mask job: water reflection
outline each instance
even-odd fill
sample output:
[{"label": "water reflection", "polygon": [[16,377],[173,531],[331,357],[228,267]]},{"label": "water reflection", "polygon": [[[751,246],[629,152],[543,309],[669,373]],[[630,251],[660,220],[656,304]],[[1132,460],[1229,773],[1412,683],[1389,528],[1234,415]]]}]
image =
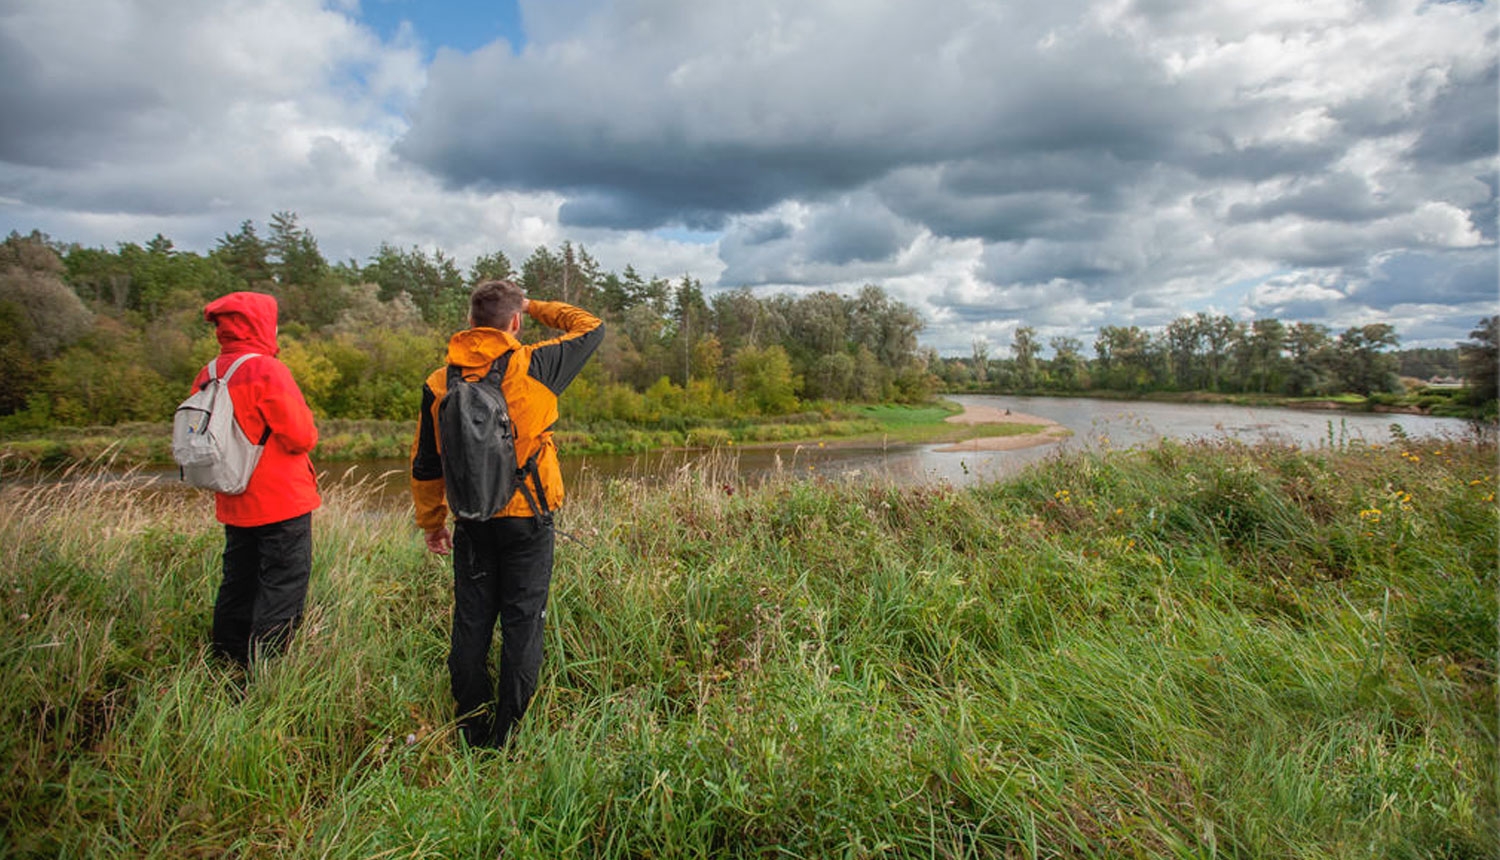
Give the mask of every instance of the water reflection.
[{"label": "water reflection", "polygon": [[[1233,439],[1249,443],[1268,440],[1310,448],[1359,442],[1384,444],[1391,441],[1393,424],[1408,436],[1459,437],[1471,432],[1466,420],[1415,415],[1377,414],[1200,404],[1170,404],[1086,399],[964,395],[950,398],[966,406],[985,406],[1054,420],[1073,434],[1057,443],[1008,451],[940,451],[938,445],[812,444],[605,456],[562,455],[565,482],[573,491],[588,492],[591,486],[612,480],[658,481],[684,471],[706,474],[711,480],[732,484],[757,481],[776,474],[833,480],[870,479],[902,484],[943,482],[956,486],[1007,478],[1038,462],[1072,450],[1150,446],[1164,439]],[[405,460],[376,460],[356,463],[317,464],[324,483],[362,479],[378,486],[380,494],[395,504],[406,504],[409,494]],[[160,473],[151,477],[163,483],[177,481],[176,473]]]}]

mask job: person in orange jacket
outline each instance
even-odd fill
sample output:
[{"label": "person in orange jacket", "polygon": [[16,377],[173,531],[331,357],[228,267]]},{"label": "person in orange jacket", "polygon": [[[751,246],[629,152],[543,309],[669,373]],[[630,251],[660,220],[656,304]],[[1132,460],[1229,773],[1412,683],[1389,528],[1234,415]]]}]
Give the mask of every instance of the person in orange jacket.
[{"label": "person in orange jacket", "polygon": [[[245,490],[237,494],[215,493],[216,516],[225,528],[222,576],[213,611],[212,647],[215,654],[243,666],[260,653],[274,653],[286,644],[302,619],[312,562],[311,512],[321,504],[309,455],[319,439],[313,415],[288,368],[277,357],[278,309],[274,296],[236,291],[206,305],[203,317],[214,325],[221,350],[216,364],[222,371],[244,353],[257,353],[237,369],[227,385],[237,421],[249,440],[263,441],[264,449]],[[207,367],[194,379],[193,392],[207,383]]]},{"label": "person in orange jacket", "polygon": [[[563,502],[564,490],[552,428],[559,416],[557,400],[601,342],[605,331],[599,318],[562,302],[528,300],[521,289],[511,281],[489,281],[476,286],[470,296],[469,329],[454,334],[448,343],[447,364],[429,375],[423,389],[417,432],[412,446],[411,481],[416,521],[431,552],[453,556],[454,600],[448,668],[462,736],[472,746],[500,746],[506,741],[534,695],[543,656],[543,626],[552,570],[555,539],[551,515]],[[440,446],[439,410],[447,390],[447,366],[457,366],[470,382],[486,376],[493,361],[509,352],[501,385],[513,426],[517,463],[526,464],[535,456],[535,470],[525,479],[541,510],[536,510],[520,489],[492,519],[456,521],[450,533]],[[523,313],[564,334],[529,346],[518,341]],[[502,630],[498,685],[488,666],[489,652],[497,619]]]}]

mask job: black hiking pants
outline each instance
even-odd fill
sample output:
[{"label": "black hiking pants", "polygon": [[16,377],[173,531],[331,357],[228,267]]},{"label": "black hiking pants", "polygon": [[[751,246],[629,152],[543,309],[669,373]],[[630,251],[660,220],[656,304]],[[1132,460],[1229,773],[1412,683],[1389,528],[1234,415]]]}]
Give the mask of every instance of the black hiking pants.
[{"label": "black hiking pants", "polygon": [[255,527],[225,526],[225,547],[223,555],[223,577],[214,606],[212,643],[215,654],[246,666],[254,656],[267,656],[280,650],[290,639],[303,615],[312,561],[311,513],[283,521]]},{"label": "black hiking pants", "polygon": [[[486,521],[458,521],[455,527],[453,552],[454,592],[451,645],[448,663],[453,694],[464,738],[472,746],[501,746],[524,714],[536,690],[543,653],[543,630],[554,555],[554,533],[550,520],[504,516]],[[498,685],[489,668],[489,652],[497,619],[501,629]]]}]

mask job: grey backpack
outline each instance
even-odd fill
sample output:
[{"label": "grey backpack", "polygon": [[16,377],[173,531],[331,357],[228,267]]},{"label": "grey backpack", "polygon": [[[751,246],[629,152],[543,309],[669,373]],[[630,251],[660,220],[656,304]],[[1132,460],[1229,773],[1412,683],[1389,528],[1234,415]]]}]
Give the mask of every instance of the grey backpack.
[{"label": "grey backpack", "polygon": [[233,402],[228,390],[229,380],[243,363],[259,354],[248,353],[236,359],[221,378],[217,372],[217,358],[207,364],[208,377],[203,386],[180,404],[175,413],[173,427],[173,457],[180,467],[183,479],[191,485],[233,495],[244,491],[259,460],[270,431],[268,427],[258,444],[251,442],[235,419]]},{"label": "grey backpack", "polygon": [[447,369],[447,390],[439,409],[440,450],[447,504],[458,520],[488,520],[500,512],[519,489],[539,518],[546,518],[546,503],[539,480],[536,481],[540,505],[527,485],[526,476],[537,477],[536,456],[532,456],[524,466],[518,465],[513,426],[501,385],[511,353],[505,353],[493,361],[485,376],[473,383],[465,379],[459,366],[449,365]]}]

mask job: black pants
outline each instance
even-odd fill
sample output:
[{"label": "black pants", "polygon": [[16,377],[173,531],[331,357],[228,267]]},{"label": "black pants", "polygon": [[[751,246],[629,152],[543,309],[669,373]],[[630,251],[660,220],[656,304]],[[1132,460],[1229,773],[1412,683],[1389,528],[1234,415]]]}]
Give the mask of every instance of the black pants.
[{"label": "black pants", "polygon": [[[553,563],[554,533],[550,523],[532,518],[503,517],[484,521],[459,521],[455,528],[453,555],[454,577],[454,603],[449,667],[452,690],[465,739],[473,746],[500,746],[523,715],[536,689],[543,656],[543,628]],[[498,687],[489,669],[488,657],[497,618],[502,629]]]},{"label": "black pants", "polygon": [[311,514],[305,514],[292,519],[255,527],[225,526],[225,547],[223,555],[223,577],[214,607],[212,641],[215,654],[246,666],[253,656],[273,654],[284,646],[302,619],[312,562]]}]

